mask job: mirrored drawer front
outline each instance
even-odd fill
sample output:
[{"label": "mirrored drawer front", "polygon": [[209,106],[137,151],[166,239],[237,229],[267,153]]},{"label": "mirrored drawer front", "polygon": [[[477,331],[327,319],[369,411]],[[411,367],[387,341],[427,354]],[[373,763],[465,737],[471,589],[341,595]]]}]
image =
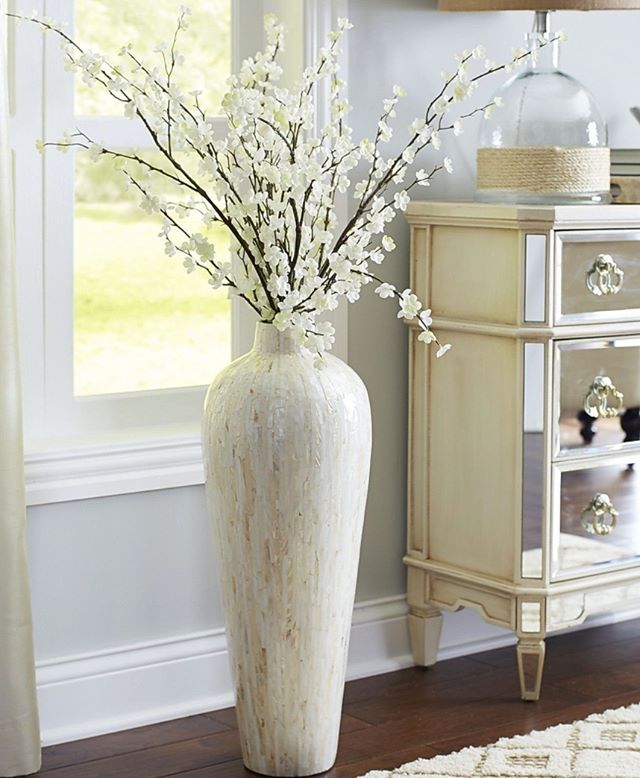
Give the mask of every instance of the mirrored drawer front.
[{"label": "mirrored drawer front", "polygon": [[556,265],[558,276],[556,288],[556,319],[559,324],[589,321],[609,321],[632,320],[638,317],[640,306],[640,231],[613,231],[556,232]]},{"label": "mirrored drawer front", "polygon": [[554,371],[555,377],[556,455],[570,455],[582,450],[604,449],[637,442],[640,438],[640,337],[633,336],[599,340],[561,341],[556,344]]},{"label": "mirrored drawer front", "polygon": [[596,467],[554,473],[559,482],[559,516],[554,525],[556,529],[552,546],[551,570],[553,577],[564,577],[581,573],[599,572],[604,569],[636,562],[640,563],[640,459],[633,468],[626,463],[601,465]]}]

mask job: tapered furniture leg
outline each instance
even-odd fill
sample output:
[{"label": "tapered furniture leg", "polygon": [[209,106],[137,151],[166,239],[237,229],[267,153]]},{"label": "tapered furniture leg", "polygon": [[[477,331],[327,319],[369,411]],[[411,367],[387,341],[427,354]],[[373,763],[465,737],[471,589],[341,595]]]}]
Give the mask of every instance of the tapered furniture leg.
[{"label": "tapered furniture leg", "polygon": [[419,610],[412,608],[408,616],[410,639],[414,663],[419,666],[427,667],[436,664],[442,625],[442,613],[436,608],[427,606]]},{"label": "tapered furniture leg", "polygon": [[517,647],[517,660],[522,700],[539,700],[541,686],[545,655],[545,641],[520,638]]}]

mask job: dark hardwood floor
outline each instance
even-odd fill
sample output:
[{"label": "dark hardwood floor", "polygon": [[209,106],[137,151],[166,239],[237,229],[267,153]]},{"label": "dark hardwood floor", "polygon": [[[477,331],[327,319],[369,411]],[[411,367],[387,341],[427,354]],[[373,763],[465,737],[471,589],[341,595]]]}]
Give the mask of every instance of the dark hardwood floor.
[{"label": "dark hardwood floor", "polygon": [[[564,635],[549,639],[542,698],[538,703],[519,701],[514,648],[507,648],[443,662],[428,670],[413,668],[347,683],[340,746],[336,767],[325,775],[352,778],[372,769],[392,768],[413,759],[454,751],[469,745],[483,745],[496,739],[582,718],[591,713],[640,701],[640,619]],[[44,749],[42,775],[51,778],[159,778],[170,775],[185,778],[238,778],[251,775],[242,765],[233,708]]]}]

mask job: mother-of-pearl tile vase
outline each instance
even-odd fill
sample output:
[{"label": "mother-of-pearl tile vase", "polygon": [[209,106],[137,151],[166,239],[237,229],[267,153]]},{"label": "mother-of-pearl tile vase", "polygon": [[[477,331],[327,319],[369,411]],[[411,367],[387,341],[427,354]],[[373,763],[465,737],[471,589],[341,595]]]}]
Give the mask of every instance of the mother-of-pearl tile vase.
[{"label": "mother-of-pearl tile vase", "polygon": [[238,717],[244,763],[251,770],[268,775],[301,776],[325,771],[333,765],[336,756],[347,653],[369,473],[371,442],[370,408],[366,389],[355,372],[335,356],[325,355],[322,366],[316,366],[312,355],[270,324],[257,324],[253,350],[224,369],[211,384],[205,404],[204,439],[209,507],[215,529],[229,646],[236,687]]}]

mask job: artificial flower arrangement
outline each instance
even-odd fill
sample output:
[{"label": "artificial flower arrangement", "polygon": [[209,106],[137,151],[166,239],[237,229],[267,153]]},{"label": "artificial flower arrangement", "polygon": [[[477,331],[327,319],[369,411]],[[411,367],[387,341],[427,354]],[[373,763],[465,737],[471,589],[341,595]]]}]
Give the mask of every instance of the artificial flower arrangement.
[{"label": "artificial flower arrangement", "polygon": [[[284,42],[283,27],[273,15],[265,18],[266,48],[243,62],[238,75],[230,76],[222,107],[228,130],[224,137],[216,137],[213,116],[209,115],[198,92],[185,93],[174,84],[175,69],[185,62],[177,47],[180,35],[188,26],[190,10],[182,6],[171,44],[158,46],[156,65],[141,60],[129,44],[121,48],[115,65],[102,54],[82,48],[56,22],[31,15],[30,19],[60,37],[67,67],[120,102],[125,115],[143,123],[164,161],[160,166],[141,151],[127,152],[102,146],[84,132],[76,131],[55,142],[38,142],[38,147],[79,148],[95,159],[107,155],[119,165],[127,182],[139,192],[143,210],[160,215],[166,255],[180,256],[187,271],[203,271],[214,290],[223,287],[244,300],[262,321],[292,332],[308,348],[321,354],[334,342],[334,328],[321,314],[335,309],[343,297],[352,302],[358,300],[363,286],[373,282],[380,298],[395,298],[399,306],[398,317],[418,322],[420,341],[436,344],[438,357],[451,347],[440,343],[431,329],[431,315],[410,288],[400,291],[379,277],[377,268],[396,245],[386,230],[398,213],[405,210],[414,187],[427,187],[439,171],[453,172],[452,160],[447,156],[424,168],[413,164],[428,150],[439,152],[443,133],[461,134],[463,121],[476,114],[489,115],[500,103],[498,98],[452,117],[454,110],[471,96],[479,80],[497,72],[514,68],[536,52],[515,50],[510,61],[499,65],[487,60],[482,46],[457,54],[455,71],[443,74],[442,88],[408,128],[408,138],[399,152],[385,156],[383,149],[391,141],[397,102],[406,94],[398,85],[384,102],[373,137],[355,141],[346,118],[351,107],[345,98],[345,83],[339,76],[340,40],[352,25],[343,18],[313,65],[305,70],[297,88],[291,90],[279,85],[283,70],[278,61]],[[227,227],[234,246],[234,261],[219,258],[206,230],[215,221]],[[323,128],[314,125],[316,88],[323,79],[329,83],[330,120]],[[345,225],[337,217],[337,199],[351,191],[354,205]],[[158,194],[157,184],[168,180],[183,193],[177,201]]]}]

